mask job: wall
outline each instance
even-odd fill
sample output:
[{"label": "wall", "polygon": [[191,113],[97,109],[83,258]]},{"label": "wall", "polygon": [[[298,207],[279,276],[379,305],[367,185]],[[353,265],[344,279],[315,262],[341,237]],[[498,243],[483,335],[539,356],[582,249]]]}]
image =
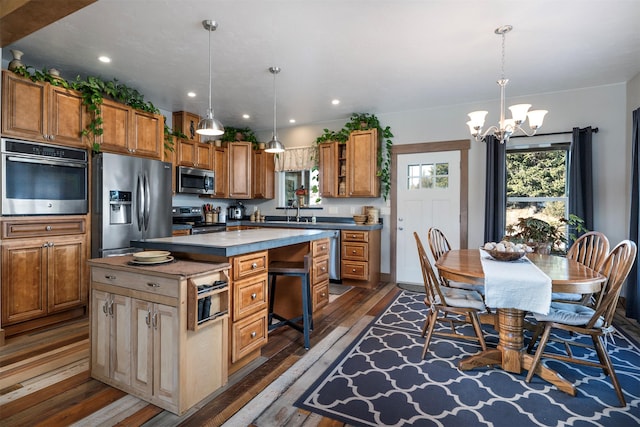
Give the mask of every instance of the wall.
[{"label": "wall", "polygon": [[[549,109],[541,133],[570,131],[574,127],[598,126],[599,132],[594,137],[594,203],[595,228],[605,233],[614,245],[628,235],[630,166],[626,164],[630,154],[630,115],[627,97],[640,98],[640,77],[636,77],[629,85],[624,83],[508,99],[507,105],[523,102],[531,103],[534,109]],[[497,122],[499,113],[499,99],[490,101],[445,107],[384,114],[375,113],[383,126],[390,126],[394,136],[393,141],[395,145],[469,138],[466,122],[468,112],[480,109],[488,109],[487,126]],[[470,179],[469,196],[469,247],[476,247],[483,243],[485,166],[484,144],[473,142],[469,154],[470,159],[469,170]],[[289,147],[312,145],[325,127],[334,130],[340,129],[348,118],[344,120],[297,127],[279,129],[278,136]],[[369,199],[325,199],[322,204],[326,213],[331,209],[336,212],[335,216],[351,216],[351,206],[372,205],[380,207],[384,223],[382,242],[389,242],[390,228],[389,220],[390,202],[376,201]],[[389,273],[389,247],[383,247],[381,273]],[[275,214],[275,202],[263,202],[259,208],[268,214]],[[271,132],[258,133],[259,139],[270,140]]]}]

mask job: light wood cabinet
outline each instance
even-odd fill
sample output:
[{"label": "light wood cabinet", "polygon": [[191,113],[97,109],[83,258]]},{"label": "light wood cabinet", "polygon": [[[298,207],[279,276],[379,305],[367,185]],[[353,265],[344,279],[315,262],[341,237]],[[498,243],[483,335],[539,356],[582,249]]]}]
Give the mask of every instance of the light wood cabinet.
[{"label": "light wood cabinet", "polygon": [[[86,223],[84,218],[67,218],[63,219],[59,218],[11,219],[2,221],[2,243],[1,247],[2,267],[2,324],[8,335],[21,332],[84,314],[88,298],[86,283],[86,261],[88,257],[88,247],[86,231]],[[67,311],[79,308],[79,312],[72,314]]]},{"label": "light wood cabinet", "polygon": [[252,144],[249,142],[241,142],[233,142],[228,144],[229,174],[228,172],[229,192],[228,197],[235,199],[248,199],[252,198],[251,183]]},{"label": "light wood cabinet", "polygon": [[105,98],[100,107],[103,133],[95,139],[100,145],[101,151],[125,154],[163,160],[164,138],[164,119],[162,115],[149,113],[137,110],[125,105]]},{"label": "light wood cabinet", "polygon": [[341,230],[341,278],[345,284],[368,287],[376,287],[379,281],[380,249],[380,230],[357,231],[349,230]]},{"label": "light wood cabinet", "polygon": [[127,264],[131,257],[114,257],[91,260],[91,373],[92,377],[179,415],[225,384],[227,380],[228,328],[228,313],[219,313],[199,322],[193,316],[198,316],[198,300],[216,295],[222,301],[228,301],[228,287],[224,286],[213,291],[197,292],[201,288],[213,288],[215,283],[223,281],[227,284],[229,263],[211,264],[182,261],[157,266],[153,269],[132,267]]},{"label": "light wood cabinet", "polygon": [[252,150],[252,198],[257,199],[273,199],[275,191],[274,189],[275,173],[275,154],[266,152],[263,150]]},{"label": "light wood cabinet", "polygon": [[319,144],[319,176],[320,192],[322,197],[379,197],[380,193],[379,186],[379,179],[377,175],[378,139],[377,128],[363,131],[355,131],[351,133],[348,141],[344,144],[333,142]]},{"label": "light wood cabinet", "polygon": [[3,69],[2,76],[2,135],[11,136],[49,143],[86,148],[86,144],[83,140],[82,132],[85,124],[85,108],[82,102],[82,97],[79,92],[62,88],[46,83],[34,82]]},{"label": "light wood cabinet", "polygon": [[186,136],[186,139],[181,138],[177,139],[176,158],[175,165],[191,167],[210,170],[213,170],[213,148],[211,143],[201,141],[201,136],[196,133],[197,127],[200,117],[195,114],[183,111],[173,112],[173,124],[174,130],[181,132]]}]

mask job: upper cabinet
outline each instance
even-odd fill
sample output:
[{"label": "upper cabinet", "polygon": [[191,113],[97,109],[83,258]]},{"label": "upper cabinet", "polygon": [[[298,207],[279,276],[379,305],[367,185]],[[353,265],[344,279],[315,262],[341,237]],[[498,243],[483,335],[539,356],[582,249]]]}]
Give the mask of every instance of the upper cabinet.
[{"label": "upper cabinet", "polygon": [[43,142],[86,148],[82,134],[85,118],[85,109],[82,103],[81,93],[44,83],[34,82],[3,69],[2,76],[2,135],[10,136]]},{"label": "upper cabinet", "polygon": [[213,147],[213,169],[215,173],[215,195],[211,197],[220,198],[227,198],[229,194],[229,166],[228,149],[225,147]]},{"label": "upper cabinet", "polygon": [[378,139],[377,128],[368,130],[352,132],[348,141],[344,144],[333,142],[319,144],[319,168],[320,196],[325,197],[380,197],[379,180],[377,173]]},{"label": "upper cabinet", "polygon": [[275,158],[275,154],[266,152],[263,150],[253,150],[252,155],[252,198],[261,199],[274,199]]},{"label": "upper cabinet", "polygon": [[164,122],[163,116],[137,110],[125,105],[108,99],[104,99],[100,109],[103,122],[102,126],[103,134],[97,137],[101,151],[128,154],[156,159],[163,159]]},{"label": "upper cabinet", "polygon": [[347,177],[347,196],[352,197],[379,197],[379,179],[377,175],[377,161],[378,139],[377,129],[371,129],[363,131],[355,131],[351,133],[347,145],[346,167]]},{"label": "upper cabinet", "polygon": [[251,178],[252,170],[252,146],[251,142],[237,141],[228,144],[229,171],[228,175],[229,189],[229,198],[240,199],[250,199],[252,196],[251,186],[252,182]]},{"label": "upper cabinet", "polygon": [[210,170],[213,170],[213,147],[209,142],[200,142],[200,135],[196,133],[197,126],[200,119],[199,116],[188,112],[180,111],[173,113],[173,126],[175,131],[179,131],[186,135],[186,139],[177,139],[176,154],[175,165],[191,167]]}]

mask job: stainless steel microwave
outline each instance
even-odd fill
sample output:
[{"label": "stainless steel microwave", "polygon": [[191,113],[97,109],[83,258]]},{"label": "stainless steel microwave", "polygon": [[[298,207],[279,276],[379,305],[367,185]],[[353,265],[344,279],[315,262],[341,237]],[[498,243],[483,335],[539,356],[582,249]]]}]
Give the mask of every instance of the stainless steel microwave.
[{"label": "stainless steel microwave", "polygon": [[2,138],[0,142],[1,159],[0,174],[2,194],[1,215],[41,215],[86,214],[88,210],[88,155],[87,150],[8,138]]},{"label": "stainless steel microwave", "polygon": [[214,171],[180,166],[178,166],[176,171],[177,183],[177,193],[203,194],[215,195],[215,175]]}]

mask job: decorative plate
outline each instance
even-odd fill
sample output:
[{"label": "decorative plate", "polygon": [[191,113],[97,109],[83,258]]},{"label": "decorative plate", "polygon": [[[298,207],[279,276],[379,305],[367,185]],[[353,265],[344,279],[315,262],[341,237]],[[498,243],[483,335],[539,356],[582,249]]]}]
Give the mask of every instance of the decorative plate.
[{"label": "decorative plate", "polygon": [[146,262],[144,263],[152,262],[163,261],[167,259],[171,253],[168,251],[144,251],[138,252],[133,254],[133,259],[137,262]]}]

